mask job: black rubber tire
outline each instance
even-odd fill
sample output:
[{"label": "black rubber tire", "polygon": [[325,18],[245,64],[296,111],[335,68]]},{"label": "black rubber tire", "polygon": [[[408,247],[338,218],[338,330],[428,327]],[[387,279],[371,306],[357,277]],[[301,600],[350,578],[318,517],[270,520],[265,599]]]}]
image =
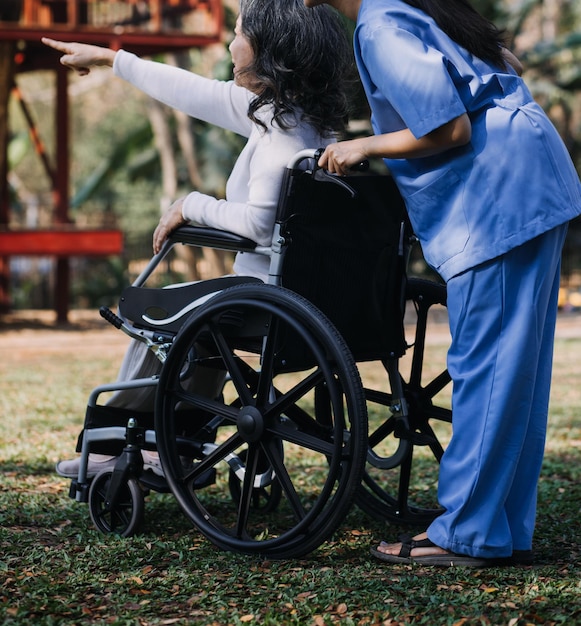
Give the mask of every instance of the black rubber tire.
[{"label": "black rubber tire", "polygon": [[[403,394],[407,404],[410,436],[398,432],[398,418],[390,414],[387,409],[393,402],[392,394],[366,389],[370,424],[368,461],[357,499],[358,506],[375,518],[410,525],[426,526],[441,512],[437,499],[437,484],[440,460],[445,446],[436,430],[448,438],[452,417],[450,408],[436,405],[436,397],[451,381],[444,364],[439,374],[427,381],[423,381],[424,352],[426,336],[426,326],[431,307],[435,305],[446,306],[446,285],[423,279],[409,278],[406,294],[408,305],[412,305],[416,312],[415,336],[411,347],[411,366],[408,380],[401,379]],[[422,464],[420,480],[413,477],[420,455]],[[379,406],[378,411],[373,410],[372,402]]]},{"label": "black rubber tire", "polygon": [[112,508],[107,503],[107,495],[112,475],[112,470],[103,470],[92,479],[88,500],[90,516],[96,528],[104,534],[115,534],[125,537],[133,536],[143,521],[144,515],[144,494],[138,481],[131,477],[122,485],[117,501]]},{"label": "black rubber tire", "polygon": [[[366,405],[358,371],[345,343],[327,318],[301,296],[280,287],[248,284],[225,290],[198,309],[177,336],[161,372],[156,399],[155,422],[157,445],[168,483],[186,515],[201,532],[220,548],[270,558],[292,558],[307,554],[326,541],[342,522],[354,499],[365,465],[367,446],[367,426]],[[226,370],[228,382],[222,396],[215,400],[187,391],[179,373],[191,364],[191,353],[203,345],[197,365]],[[256,474],[263,473],[265,458],[272,467],[272,473],[281,489],[280,503],[271,510],[253,506]],[[217,428],[216,444],[198,444],[195,424],[183,424],[189,408],[193,417],[200,409],[215,416],[212,425]],[[239,463],[245,467],[239,497],[229,497],[229,474]],[[323,386],[329,390],[328,409],[320,419],[314,408],[314,393]],[[206,489],[196,489],[195,479],[210,468],[216,471],[216,484]],[[192,469],[186,470],[179,457],[198,458]]]}]

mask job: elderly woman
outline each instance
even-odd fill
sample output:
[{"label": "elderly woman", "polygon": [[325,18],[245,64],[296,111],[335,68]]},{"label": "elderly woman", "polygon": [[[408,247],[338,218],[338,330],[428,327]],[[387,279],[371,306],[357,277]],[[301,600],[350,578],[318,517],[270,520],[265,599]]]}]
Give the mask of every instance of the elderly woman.
[{"label": "elderly woman", "polygon": [[[193,117],[226,128],[248,139],[236,162],[227,183],[225,199],[220,199],[195,191],[177,200],[161,218],[153,237],[154,252],[158,251],[171,231],[182,224],[190,222],[231,231],[264,245],[270,243],[284,169],[291,156],[301,149],[328,145],[343,130],[347,115],[347,99],[344,88],[351,64],[350,47],[340,17],[328,7],[320,7],[312,13],[300,0],[241,0],[235,35],[230,47],[234,70],[234,81],[212,80],[178,68],[141,59],[127,52],[78,43],[66,43],[43,38],[45,44],[63,53],[60,62],[84,75],[94,66],[111,66],[114,73],[152,97]],[[151,376],[159,370],[160,363],[142,344],[133,342],[120,371],[120,380]],[[152,410],[153,394],[151,388],[144,389],[118,392],[109,401],[108,405],[136,410]],[[234,266],[235,273],[266,279],[269,259],[258,254],[242,253],[237,255]],[[89,477],[115,462],[111,457],[91,454],[88,470]],[[80,459],[57,463],[57,473],[67,477],[76,477]],[[145,466],[161,473],[157,456],[144,452]]]}]

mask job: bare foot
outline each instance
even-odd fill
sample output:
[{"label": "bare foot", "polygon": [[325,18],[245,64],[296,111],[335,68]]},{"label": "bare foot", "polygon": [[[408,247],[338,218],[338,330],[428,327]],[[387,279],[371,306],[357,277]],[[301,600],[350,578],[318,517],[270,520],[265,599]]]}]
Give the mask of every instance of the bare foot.
[{"label": "bare foot", "polygon": [[[434,545],[435,546],[423,547],[413,547],[409,556],[413,557],[428,556],[439,554],[445,554],[449,551]],[[378,545],[377,550],[383,553],[398,556],[400,553],[402,546],[402,542],[389,544],[383,541]],[[427,539],[427,533],[425,532],[413,537],[413,541],[419,541]]]}]

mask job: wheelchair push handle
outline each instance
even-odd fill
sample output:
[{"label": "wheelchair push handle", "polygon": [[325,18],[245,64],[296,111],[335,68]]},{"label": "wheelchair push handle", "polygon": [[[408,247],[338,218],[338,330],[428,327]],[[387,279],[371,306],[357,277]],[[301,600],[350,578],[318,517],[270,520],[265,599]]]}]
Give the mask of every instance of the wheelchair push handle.
[{"label": "wheelchair push handle", "polygon": [[[333,174],[318,166],[318,161],[324,150],[322,147],[317,149],[306,149],[298,152],[292,157],[287,166],[287,170],[295,171],[301,162],[307,159],[313,160],[314,164],[310,173],[315,180],[327,182],[340,186],[353,198],[356,196],[356,191],[340,176]],[[366,172],[369,168],[369,162],[366,160],[349,168],[353,171]]]},{"label": "wheelchair push handle", "polygon": [[[302,161],[306,159],[311,159],[315,160],[314,171],[322,170],[318,165],[318,161],[323,153],[325,148],[318,148],[316,149],[305,149],[295,153],[287,165],[287,168],[291,170],[297,168]],[[364,160],[359,163],[351,166],[350,170],[354,172],[365,172],[369,170],[370,165],[368,160]]]},{"label": "wheelchair push handle", "polygon": [[[369,161],[366,159],[362,161],[351,166],[349,170],[353,172],[365,172],[369,170],[370,165]],[[314,157],[317,163],[324,152],[324,148],[320,148],[316,150]],[[320,169],[317,164],[315,169]]]}]

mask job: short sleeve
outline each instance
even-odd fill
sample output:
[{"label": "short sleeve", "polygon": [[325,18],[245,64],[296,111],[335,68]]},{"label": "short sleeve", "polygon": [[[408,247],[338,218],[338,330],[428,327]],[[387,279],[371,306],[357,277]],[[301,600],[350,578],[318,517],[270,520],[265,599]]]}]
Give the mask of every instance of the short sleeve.
[{"label": "short sleeve", "polygon": [[[378,28],[358,30],[358,39],[361,58],[364,62],[368,78],[373,84],[373,88],[381,94],[417,139],[467,112],[448,69],[448,62],[441,52],[427,45],[420,39],[407,31],[391,26]],[[374,116],[381,118],[381,111],[374,107]]]}]

